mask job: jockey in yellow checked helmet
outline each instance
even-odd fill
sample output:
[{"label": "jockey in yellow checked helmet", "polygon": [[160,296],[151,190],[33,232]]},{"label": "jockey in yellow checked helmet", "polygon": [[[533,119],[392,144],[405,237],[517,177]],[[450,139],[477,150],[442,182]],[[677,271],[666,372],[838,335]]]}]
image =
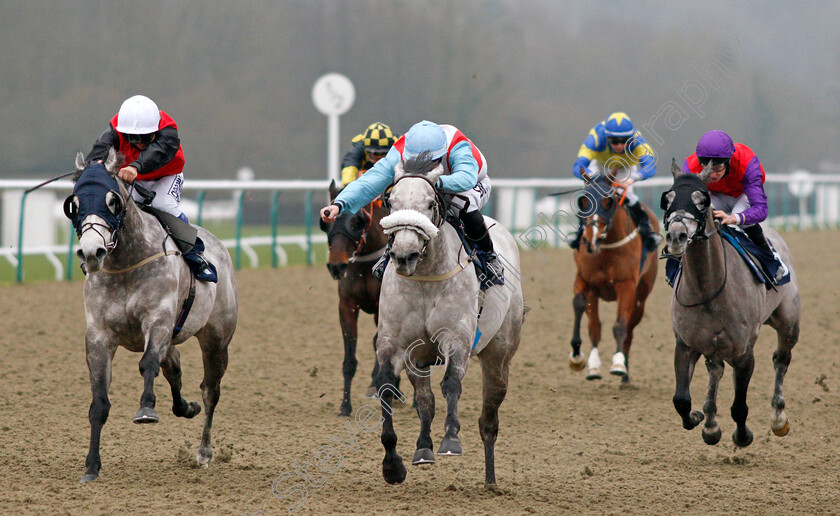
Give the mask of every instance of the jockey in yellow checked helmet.
[{"label": "jockey in yellow checked helmet", "polygon": [[[631,119],[626,113],[616,112],[594,126],[579,149],[577,158],[573,166],[573,172],[576,177],[582,179],[581,171],[586,171],[593,179],[599,175],[605,174],[611,181],[624,190],[627,208],[643,239],[643,244],[648,251],[655,252],[663,237],[652,230],[648,217],[641,205],[637,196],[633,193],[632,184],[652,177],[656,172],[655,155],[652,148],[635,128]],[[581,219],[576,236],[569,246],[577,250],[583,233],[583,222]]]},{"label": "jockey in yellow checked helmet", "polygon": [[385,156],[397,139],[389,126],[380,122],[375,122],[368,126],[364,133],[357,134],[352,140],[352,148],[344,155],[341,165],[341,171],[342,187],[355,180],[374,165],[380,159]]}]

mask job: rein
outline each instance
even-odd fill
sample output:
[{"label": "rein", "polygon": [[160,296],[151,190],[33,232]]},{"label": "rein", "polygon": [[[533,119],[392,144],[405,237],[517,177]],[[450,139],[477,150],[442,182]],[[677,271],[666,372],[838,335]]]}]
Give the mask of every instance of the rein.
[{"label": "rein", "polygon": [[438,282],[450,279],[466,268],[471,261],[472,260],[468,257],[457,264],[454,268],[444,274],[427,276],[406,276],[402,275],[397,272],[397,275],[408,280],[422,282]]}]

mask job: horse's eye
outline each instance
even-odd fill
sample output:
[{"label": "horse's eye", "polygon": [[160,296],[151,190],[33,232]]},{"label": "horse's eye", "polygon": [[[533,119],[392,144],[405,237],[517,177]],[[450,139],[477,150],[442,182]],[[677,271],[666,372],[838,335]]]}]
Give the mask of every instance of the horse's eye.
[{"label": "horse's eye", "polygon": [[106,204],[111,212],[112,214],[116,215],[122,211],[122,199],[118,195],[113,192],[109,191],[105,196]]},{"label": "horse's eye", "polygon": [[433,211],[435,207],[435,203],[434,201],[430,201],[428,207],[429,210],[432,211]]}]

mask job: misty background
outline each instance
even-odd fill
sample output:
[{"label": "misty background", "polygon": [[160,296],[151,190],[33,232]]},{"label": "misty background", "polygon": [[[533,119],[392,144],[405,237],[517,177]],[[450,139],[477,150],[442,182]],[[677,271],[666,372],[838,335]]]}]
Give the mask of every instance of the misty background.
[{"label": "misty background", "polygon": [[93,1],[0,0],[0,178],[44,178],[72,169],[75,151],[87,152],[127,96],[146,94],[177,121],[186,158],[185,179],[229,179],[244,165],[254,170],[256,179],[326,179],[326,118],[312,106],[311,87],[322,74],[338,71],[355,83],[356,103],[341,119],[341,154],[349,148],[350,139],[373,121],[383,121],[400,134],[422,118],[458,126],[484,151],[492,177],[570,177],[577,150],[591,127],[615,110],[628,113],[659,155],[659,174],[667,173],[671,156],[684,160],[705,130],[722,129],[755,150],[767,172],[836,171],[840,115],[840,40],[834,27],[840,16],[840,2],[818,1],[708,2],[512,0],[319,0],[227,1],[211,0]]}]

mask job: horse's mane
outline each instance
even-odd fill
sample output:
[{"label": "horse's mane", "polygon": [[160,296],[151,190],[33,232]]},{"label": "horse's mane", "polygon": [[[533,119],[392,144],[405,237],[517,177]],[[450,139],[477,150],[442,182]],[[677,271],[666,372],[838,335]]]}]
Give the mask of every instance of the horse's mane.
[{"label": "horse's mane", "polygon": [[440,164],[439,159],[433,159],[430,151],[424,151],[417,156],[404,161],[403,168],[405,175],[420,176],[426,176]]}]

